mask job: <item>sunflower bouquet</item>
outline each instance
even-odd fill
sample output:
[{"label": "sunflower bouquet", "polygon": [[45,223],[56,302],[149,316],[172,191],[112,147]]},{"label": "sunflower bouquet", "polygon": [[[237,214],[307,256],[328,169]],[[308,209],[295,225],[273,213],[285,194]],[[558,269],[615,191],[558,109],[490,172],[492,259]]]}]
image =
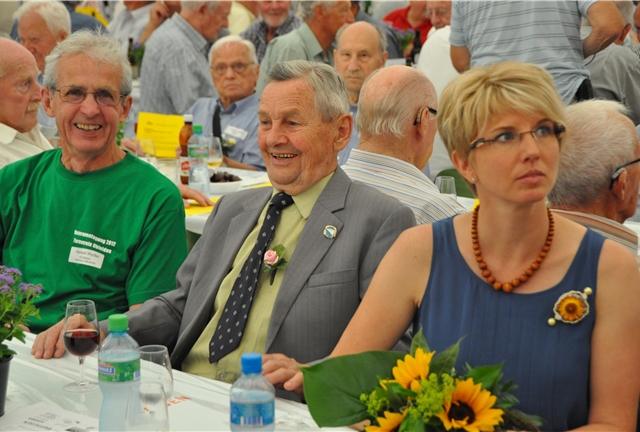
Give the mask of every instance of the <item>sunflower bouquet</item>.
[{"label": "sunflower bouquet", "polygon": [[469,432],[511,430],[537,431],[542,419],[517,411],[512,407],[519,402],[512,392],[518,387],[512,382],[502,382],[502,365],[472,367],[467,364],[463,375],[455,372],[454,367],[459,351],[460,341],[440,353],[430,350],[421,331],[414,336],[410,355],[399,352],[373,351],[332,358],[310,367],[302,368],[304,379],[304,393],[311,415],[320,427],[332,427],[352,425],[368,420],[371,424],[364,427],[366,432],[445,431],[455,429]]}]

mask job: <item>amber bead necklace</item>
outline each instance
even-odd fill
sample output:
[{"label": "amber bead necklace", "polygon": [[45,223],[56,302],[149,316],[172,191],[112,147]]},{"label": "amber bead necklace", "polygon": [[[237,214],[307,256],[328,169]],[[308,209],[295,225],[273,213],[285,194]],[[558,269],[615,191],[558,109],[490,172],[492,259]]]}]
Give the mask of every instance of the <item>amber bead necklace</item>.
[{"label": "amber bead necklace", "polygon": [[484,261],[481,251],[478,239],[477,221],[478,217],[479,205],[473,211],[471,227],[471,235],[474,253],[483,277],[492,285],[495,290],[502,290],[507,293],[511,292],[514,288],[527,281],[537,271],[544,260],[551,246],[554,233],[554,222],[552,212],[547,208],[549,223],[549,228],[545,244],[534,262],[526,269],[522,275],[509,282],[504,283],[497,281]]}]

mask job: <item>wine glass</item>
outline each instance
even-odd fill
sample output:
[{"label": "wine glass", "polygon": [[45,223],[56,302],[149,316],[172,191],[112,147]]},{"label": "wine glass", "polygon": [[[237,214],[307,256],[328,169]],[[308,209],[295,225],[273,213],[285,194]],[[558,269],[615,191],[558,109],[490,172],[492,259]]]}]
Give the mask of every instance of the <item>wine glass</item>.
[{"label": "wine glass", "polygon": [[63,338],[66,349],[73,355],[78,356],[80,369],[80,376],[79,380],[66,385],[65,390],[73,392],[85,392],[94,391],[99,388],[96,382],[85,380],[84,373],[84,363],[85,357],[95,351],[99,344],[100,340],[100,334],[98,324],[97,315],[94,302],[90,300],[74,300],[67,303],[66,311],[63,328]]},{"label": "wine glass", "polygon": [[454,177],[446,176],[441,176],[436,178],[436,182],[435,183],[439,190],[441,194],[448,196],[453,199],[457,200],[455,181]]},{"label": "wine glass", "polygon": [[155,144],[153,139],[138,139],[136,142],[136,154],[143,160],[150,164],[156,168],[158,168],[158,163],[157,161]]},{"label": "wine glass", "polygon": [[138,386],[134,386],[130,389],[125,420],[125,428],[129,431],[169,431],[169,420],[164,388],[159,382],[141,382]]},{"label": "wine glass", "polygon": [[141,382],[156,382],[162,384],[165,392],[166,399],[170,399],[173,389],[173,384],[172,369],[168,349],[162,345],[148,345],[140,347],[141,371]]},{"label": "wine glass", "polygon": [[222,163],[223,159],[223,155],[221,143],[219,138],[212,135],[209,139],[209,156],[207,162],[208,168],[213,169],[220,167]]}]

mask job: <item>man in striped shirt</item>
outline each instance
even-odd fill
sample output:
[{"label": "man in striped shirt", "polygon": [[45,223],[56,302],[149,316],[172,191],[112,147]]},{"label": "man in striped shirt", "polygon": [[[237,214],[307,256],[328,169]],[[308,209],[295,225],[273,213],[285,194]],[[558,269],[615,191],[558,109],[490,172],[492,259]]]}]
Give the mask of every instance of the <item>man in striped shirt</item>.
[{"label": "man in striped shirt", "polygon": [[568,136],[564,143],[556,184],[547,198],[556,213],[592,229],[608,238],[625,246],[633,252],[640,267],[640,259],[637,255],[638,249],[638,237],[635,232],[623,225],[624,221],[635,214],[640,183],[640,144],[634,124],[625,114],[629,111],[622,104],[613,101],[591,100],[569,106],[566,110]]},{"label": "man in striped shirt", "polygon": [[441,194],[431,180],[422,172],[432,152],[436,130],[437,96],[433,85],[422,72],[402,65],[376,70],[368,78],[361,89],[356,122],[360,137],[358,148],[352,150],[346,163],[342,167],[352,180],[360,181],[396,198],[402,203],[412,209],[418,224],[431,223],[466,211],[455,199]]}]

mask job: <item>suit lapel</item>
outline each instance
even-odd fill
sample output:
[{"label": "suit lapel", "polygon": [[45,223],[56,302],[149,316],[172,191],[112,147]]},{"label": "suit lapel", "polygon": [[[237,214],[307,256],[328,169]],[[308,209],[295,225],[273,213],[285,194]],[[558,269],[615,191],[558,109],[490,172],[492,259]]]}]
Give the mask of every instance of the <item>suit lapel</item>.
[{"label": "suit lapel", "polygon": [[[208,250],[200,252],[212,255],[211,259],[219,261],[214,276],[210,279],[201,280],[200,283],[207,286],[196,288],[195,292],[202,293],[199,300],[200,305],[187,326],[181,334],[186,335],[196,335],[193,341],[181,338],[176,346],[176,351],[186,346],[189,351],[211,318],[214,301],[223,280],[227,275],[240,248],[255,225],[260,214],[270,197],[273,189],[269,188],[267,192],[243,203],[243,211],[231,219],[223,247],[207,244]],[[219,253],[214,256],[215,252],[223,252]]]},{"label": "suit lapel", "polygon": [[298,241],[294,253],[288,266],[273,308],[265,345],[267,353],[288,313],[303,288],[334,242],[323,235],[324,228],[328,225],[334,225],[340,233],[343,227],[343,223],[333,212],[343,209],[350,183],[349,177],[338,167],[333,176],[318,199],[312,210]]}]

